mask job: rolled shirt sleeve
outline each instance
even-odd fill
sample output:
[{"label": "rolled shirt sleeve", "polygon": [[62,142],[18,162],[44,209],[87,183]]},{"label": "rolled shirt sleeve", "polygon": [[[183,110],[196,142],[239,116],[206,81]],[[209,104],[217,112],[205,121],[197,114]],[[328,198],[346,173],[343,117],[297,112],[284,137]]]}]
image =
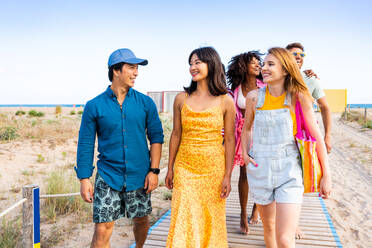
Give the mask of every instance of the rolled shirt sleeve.
[{"label": "rolled shirt sleeve", "polygon": [[313,86],[314,88],[312,93],[312,97],[317,100],[325,96],[324,90],[322,89],[320,85],[320,81],[315,78],[312,78],[313,82]]},{"label": "rolled shirt sleeve", "polygon": [[321,84],[320,82],[315,76],[309,77],[303,72],[301,72],[302,78],[303,76],[304,81],[308,88],[310,93],[315,100],[317,100],[325,96],[325,94],[321,86]]},{"label": "rolled shirt sleeve", "polygon": [[150,144],[158,143],[163,144],[164,140],[163,130],[156,106],[153,100],[149,97],[147,99],[147,105],[148,107],[146,120],[147,132],[147,136],[150,142]]},{"label": "rolled shirt sleeve", "polygon": [[92,102],[88,102],[85,106],[84,111],[82,117],[81,124],[79,132],[78,146],[77,153],[77,165],[75,168],[75,170],[79,179],[87,178],[91,178],[94,168],[93,163],[95,142],[96,136],[96,131],[97,127],[94,112],[94,107]]}]

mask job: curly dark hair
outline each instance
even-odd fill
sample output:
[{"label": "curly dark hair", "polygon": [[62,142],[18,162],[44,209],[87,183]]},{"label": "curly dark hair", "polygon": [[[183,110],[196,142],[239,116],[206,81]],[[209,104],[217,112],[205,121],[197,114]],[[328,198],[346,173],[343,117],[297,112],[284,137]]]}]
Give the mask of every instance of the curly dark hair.
[{"label": "curly dark hair", "polygon": [[[208,88],[211,95],[216,96],[222,95],[227,93],[225,74],[224,67],[221,61],[220,57],[217,52],[213,47],[202,47],[192,51],[190,55],[188,60],[190,65],[191,58],[195,53],[199,59],[203,62],[207,64],[208,68]],[[197,82],[191,81],[191,83],[188,87],[184,87],[184,90],[190,95],[196,90],[197,86]]]},{"label": "curly dark hair", "polygon": [[[250,51],[248,52],[233,56],[228,65],[227,77],[228,83],[227,83],[233,92],[240,84],[241,84],[245,82],[248,74],[248,64],[253,60],[251,59],[256,58],[261,64],[262,60],[260,56],[260,55],[264,55],[256,51]],[[261,72],[260,74],[257,78],[262,80],[262,77]]]}]

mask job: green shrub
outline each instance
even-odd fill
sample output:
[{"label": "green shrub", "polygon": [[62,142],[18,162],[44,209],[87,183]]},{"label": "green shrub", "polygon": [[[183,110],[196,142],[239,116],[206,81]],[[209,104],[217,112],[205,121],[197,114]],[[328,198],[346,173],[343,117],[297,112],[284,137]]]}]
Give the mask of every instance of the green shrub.
[{"label": "green shrub", "polygon": [[364,127],[372,129],[372,121],[368,120],[366,124],[365,123]]},{"label": "green shrub", "polygon": [[70,115],[75,115],[76,113],[73,109],[71,112],[70,110]]},{"label": "green shrub", "polygon": [[79,110],[81,111],[78,111],[78,114],[81,115],[83,114],[83,111]]},{"label": "green shrub", "polygon": [[0,130],[0,140],[3,141],[8,141],[16,139],[18,136],[16,128],[12,127],[1,127]]},{"label": "green shrub", "polygon": [[37,112],[37,117],[41,117],[45,116],[45,113],[43,112]]},{"label": "green shrub", "polygon": [[26,113],[26,112],[21,110],[17,110],[19,111],[16,111],[15,115],[19,116],[27,114]]},{"label": "green shrub", "polygon": [[37,115],[37,111],[35,110],[30,110],[28,113],[29,116],[36,116]]},{"label": "green shrub", "polygon": [[0,248],[18,247],[21,242],[21,223],[20,219],[12,221],[6,221],[3,217],[2,224],[0,230]]},{"label": "green shrub", "polygon": [[45,114],[42,112],[38,112],[35,110],[31,110],[28,112],[29,116],[36,117],[43,117]]}]

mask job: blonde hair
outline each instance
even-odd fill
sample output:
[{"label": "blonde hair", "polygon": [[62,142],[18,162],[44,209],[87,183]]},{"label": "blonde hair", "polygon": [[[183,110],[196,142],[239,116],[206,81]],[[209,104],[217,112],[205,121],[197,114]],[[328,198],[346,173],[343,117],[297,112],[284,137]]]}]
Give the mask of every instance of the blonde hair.
[{"label": "blonde hair", "polygon": [[282,65],[284,69],[288,74],[285,78],[284,87],[285,91],[290,93],[292,96],[292,100],[298,93],[302,93],[312,99],[312,98],[300,72],[299,68],[293,55],[286,49],[278,47],[273,47],[268,50],[268,54],[272,54],[274,56],[279,60]]}]

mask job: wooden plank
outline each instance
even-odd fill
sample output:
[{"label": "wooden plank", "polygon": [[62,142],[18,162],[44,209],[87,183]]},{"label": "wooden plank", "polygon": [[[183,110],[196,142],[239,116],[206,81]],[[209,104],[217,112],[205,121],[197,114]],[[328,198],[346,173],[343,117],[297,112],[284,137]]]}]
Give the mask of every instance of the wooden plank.
[{"label": "wooden plank", "polygon": [[[329,220],[325,213],[319,197],[315,194],[304,195],[299,225],[304,235],[304,239],[296,240],[296,248],[301,248],[320,247],[325,248],[336,247],[340,247],[336,241],[329,224]],[[261,220],[258,224],[248,226],[251,229],[249,235],[242,234],[240,231],[240,211],[239,196],[237,190],[237,182],[238,174],[236,169],[233,175],[233,187],[230,196],[226,202],[226,223],[229,246],[234,248],[241,247],[265,247],[263,235],[263,229]],[[162,217],[162,221],[158,223],[156,227],[150,233],[144,247],[165,247],[169,229],[170,221],[170,215]],[[248,201],[247,213],[250,214],[254,202]]]}]

